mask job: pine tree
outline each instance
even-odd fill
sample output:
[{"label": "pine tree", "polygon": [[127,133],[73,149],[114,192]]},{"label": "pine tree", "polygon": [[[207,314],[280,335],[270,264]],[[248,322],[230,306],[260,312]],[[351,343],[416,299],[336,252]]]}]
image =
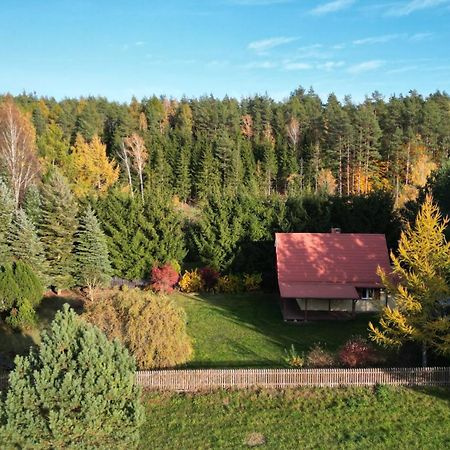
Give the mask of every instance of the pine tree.
[{"label": "pine tree", "polygon": [[7,238],[11,224],[15,208],[13,195],[8,187],[0,177],[0,266],[6,264],[10,259],[10,254],[8,245]]},{"label": "pine tree", "polygon": [[381,273],[383,284],[387,286],[389,293],[394,296],[396,304],[393,308],[388,307],[384,308],[379,328],[370,323],[373,340],[382,345],[398,347],[407,340],[422,344],[422,362],[425,367],[427,363],[427,349],[430,348],[444,354],[450,354],[450,318],[444,313],[442,302],[450,296],[450,287],[448,283],[450,272],[450,245],[444,237],[444,231],[449,221],[447,217],[443,219],[438,208],[433,202],[432,198],[428,194],[416,219],[414,227],[407,225],[406,230],[402,232],[399,243],[398,256],[391,254],[393,265],[393,276],[397,281],[392,281],[391,274]]},{"label": "pine tree", "polygon": [[108,285],[110,281],[112,271],[109,259],[106,238],[101,228],[98,220],[92,208],[89,205],[80,219],[79,229],[76,236],[75,247],[76,265],[77,269],[76,274],[76,279],[79,284],[88,288],[90,300],[93,300],[95,290],[99,287],[104,287]]},{"label": "pine tree", "polygon": [[39,349],[32,348],[28,356],[17,357],[15,369],[9,376],[9,391],[0,409],[5,423],[0,430],[0,440],[2,448],[22,448],[45,449],[53,448],[106,449],[131,449],[137,447],[139,440],[139,428],[144,418],[139,389],[135,384],[135,364],[128,352],[118,341],[110,342],[101,331],[76,316],[75,312],[65,305],[63,310],[57,313],[49,331],[43,333]]},{"label": "pine tree", "polygon": [[47,274],[49,270],[48,264],[45,257],[43,245],[38,235],[35,227],[21,208],[15,214],[9,231],[8,238],[9,250],[13,259],[21,261],[29,265],[40,279],[43,286],[47,286],[48,282]]},{"label": "pine tree", "polygon": [[38,233],[43,244],[46,258],[49,264],[49,275],[51,285],[57,290],[71,286],[73,282],[74,259],[72,254],[74,246],[74,236],[78,226],[77,215],[78,206],[65,178],[57,170],[53,170],[46,183],[43,184],[42,193],[42,219],[39,225]]}]

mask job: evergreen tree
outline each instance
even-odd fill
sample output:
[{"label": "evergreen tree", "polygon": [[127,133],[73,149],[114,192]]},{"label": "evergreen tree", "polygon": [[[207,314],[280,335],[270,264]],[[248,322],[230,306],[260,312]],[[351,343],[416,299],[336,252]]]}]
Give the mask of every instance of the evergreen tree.
[{"label": "evergreen tree", "polygon": [[192,231],[192,237],[201,261],[205,264],[219,270],[228,270],[231,266],[233,262],[239,242],[243,235],[243,215],[242,210],[238,202],[231,197],[223,195],[211,195],[202,213],[202,217],[197,225]]},{"label": "evergreen tree", "polygon": [[39,189],[33,184],[27,191],[25,195],[24,201],[22,206],[29,220],[37,227],[39,224],[41,217],[41,201]]},{"label": "evergreen tree", "polygon": [[8,236],[9,251],[13,259],[21,261],[29,265],[40,279],[43,286],[47,286],[48,280],[47,276],[49,269],[48,264],[45,257],[43,245],[32,222],[28,218],[24,211],[21,209],[15,212]]},{"label": "evergreen tree", "polygon": [[13,216],[15,208],[13,195],[8,187],[0,177],[0,266],[6,264],[10,258],[10,254],[7,239]]},{"label": "evergreen tree", "polygon": [[15,304],[20,296],[20,289],[16,282],[13,270],[13,266],[10,264],[6,264],[0,267],[0,312],[5,311],[9,311]]},{"label": "evergreen tree", "polygon": [[48,180],[43,184],[41,196],[42,204],[42,219],[39,225],[38,232],[44,247],[45,256],[49,264],[49,274],[51,286],[57,290],[69,287],[73,284],[74,259],[72,254],[74,246],[74,236],[78,226],[77,215],[78,205],[65,179],[58,170],[53,170],[50,174]]},{"label": "evergreen tree", "polygon": [[80,219],[79,229],[76,236],[75,246],[76,264],[76,280],[82,286],[86,286],[89,290],[89,296],[92,301],[96,287],[104,287],[108,285],[110,281],[112,271],[109,259],[106,238],[102,230],[95,214],[89,205]]},{"label": "evergreen tree", "polygon": [[370,324],[373,339],[381,345],[398,347],[407,340],[422,344],[422,365],[427,366],[427,349],[431,348],[443,354],[450,354],[450,320],[444,311],[443,301],[449,297],[450,293],[449,279],[450,271],[450,245],[444,237],[444,231],[448,223],[448,218],[443,219],[438,208],[433,202],[431,196],[427,196],[416,219],[414,227],[408,225],[406,229],[401,235],[399,245],[398,256],[391,253],[394,281],[390,274],[380,273],[383,282],[388,288],[388,292],[394,296],[396,303],[393,308],[387,307],[383,310],[379,327]]},{"label": "evergreen tree", "polygon": [[148,275],[154,261],[152,251],[154,244],[158,239],[153,224],[146,219],[143,213],[142,203],[135,198],[131,198],[117,191],[111,191],[106,198],[98,202],[96,206],[96,212],[101,221],[103,230],[106,235],[111,264],[115,275],[128,279],[141,279]]},{"label": "evergreen tree", "polygon": [[0,430],[0,438],[3,448],[22,448],[45,449],[53,448],[104,449],[128,449],[137,447],[139,439],[139,428],[143,421],[143,408],[140,403],[140,392],[135,383],[135,363],[125,348],[118,341],[110,342],[102,332],[84,321],[65,305],[63,310],[57,313],[49,331],[43,333],[40,349],[32,348],[28,356],[17,357],[15,370],[10,374],[8,394],[0,406],[5,425]]},{"label": "evergreen tree", "polygon": [[151,225],[156,234],[156,239],[148,241],[151,246],[149,250],[152,260],[152,265],[149,269],[156,264],[162,265],[172,262],[181,263],[186,255],[185,242],[181,212],[175,209],[170,198],[163,192],[152,192],[146,191],[147,198],[142,211],[145,222]]}]

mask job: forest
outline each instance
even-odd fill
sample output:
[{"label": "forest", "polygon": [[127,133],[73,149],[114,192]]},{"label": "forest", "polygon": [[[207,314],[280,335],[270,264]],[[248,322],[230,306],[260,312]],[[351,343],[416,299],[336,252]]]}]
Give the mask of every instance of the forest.
[{"label": "forest", "polygon": [[2,174],[0,216],[0,244],[4,261],[8,253],[17,259],[21,255],[49,285],[64,288],[81,283],[80,261],[103,267],[108,274],[130,280],[148,278],[151,268],[168,263],[185,268],[207,266],[223,272],[264,272],[267,286],[273,282],[273,233],[277,231],[328,231],[337,226],[344,232],[377,232],[386,234],[390,246],[395,247],[403,221],[411,219],[426,188],[433,186],[444,213],[450,210],[445,192],[450,146],[450,97],[444,91],[424,97],[415,92],[386,99],[376,92],[357,105],[349,96],[341,101],[332,93],[325,102],[313,91],[298,88],[284,101],[275,101],[266,95],[240,99],[205,97],[177,100],[166,97],[133,98],[130,103],[118,103],[99,97],[57,100],[24,93],[14,97],[5,94],[0,100],[0,165]]}]

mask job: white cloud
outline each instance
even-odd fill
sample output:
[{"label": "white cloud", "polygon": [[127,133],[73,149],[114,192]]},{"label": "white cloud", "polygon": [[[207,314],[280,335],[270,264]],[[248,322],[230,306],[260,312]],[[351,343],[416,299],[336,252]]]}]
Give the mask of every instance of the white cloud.
[{"label": "white cloud", "polygon": [[138,41],[133,45],[138,46],[142,46],[146,43],[143,41]]},{"label": "white cloud", "polygon": [[324,70],[328,72],[332,71],[335,69],[345,66],[345,62],[343,61],[328,61],[322,64],[318,64],[317,67],[319,69]]},{"label": "white cloud", "polygon": [[299,38],[293,37],[275,37],[271,38],[250,42],[247,47],[250,50],[252,50],[258,53],[264,53],[273,48],[290,43],[298,39]]},{"label": "white cloud", "polygon": [[355,45],[368,45],[380,43],[386,43],[393,40],[400,38],[405,35],[397,34],[387,34],[385,35],[375,36],[362,39],[354,40],[352,43]]},{"label": "white cloud", "polygon": [[409,40],[413,42],[417,42],[425,40],[433,36],[433,33],[425,32],[421,32],[423,33],[416,33],[410,36],[409,39]]},{"label": "white cloud", "polygon": [[319,5],[315,8],[310,11],[311,14],[316,15],[323,15],[339,11],[347,8],[354,4],[356,0],[335,0],[330,2]]},{"label": "white cloud", "polygon": [[390,75],[392,75],[409,72],[413,72],[417,70],[418,68],[419,67],[415,65],[413,66],[409,66],[401,67],[387,71],[386,73]]},{"label": "white cloud", "polygon": [[366,72],[372,71],[377,69],[384,65],[384,61],[380,60],[370,60],[357,64],[353,65],[348,68],[348,73],[352,74],[353,75],[357,75]]},{"label": "white cloud", "polygon": [[242,66],[246,69],[271,69],[277,67],[277,63],[270,61],[257,61],[253,62],[250,62]]},{"label": "white cloud", "polygon": [[284,68],[287,70],[307,70],[312,69],[312,68],[311,64],[298,62],[288,62],[284,64]]},{"label": "white cloud", "polygon": [[412,0],[405,3],[400,3],[390,7],[387,12],[387,15],[392,16],[406,16],[417,11],[438,7],[438,6],[449,3],[450,0]]}]

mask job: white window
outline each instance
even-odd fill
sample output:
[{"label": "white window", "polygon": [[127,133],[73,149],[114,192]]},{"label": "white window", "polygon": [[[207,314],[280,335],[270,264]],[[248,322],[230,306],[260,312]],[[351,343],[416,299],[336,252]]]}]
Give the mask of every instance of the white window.
[{"label": "white window", "polygon": [[364,300],[372,300],[374,297],[374,289],[372,288],[362,288],[361,291],[361,299]]}]

